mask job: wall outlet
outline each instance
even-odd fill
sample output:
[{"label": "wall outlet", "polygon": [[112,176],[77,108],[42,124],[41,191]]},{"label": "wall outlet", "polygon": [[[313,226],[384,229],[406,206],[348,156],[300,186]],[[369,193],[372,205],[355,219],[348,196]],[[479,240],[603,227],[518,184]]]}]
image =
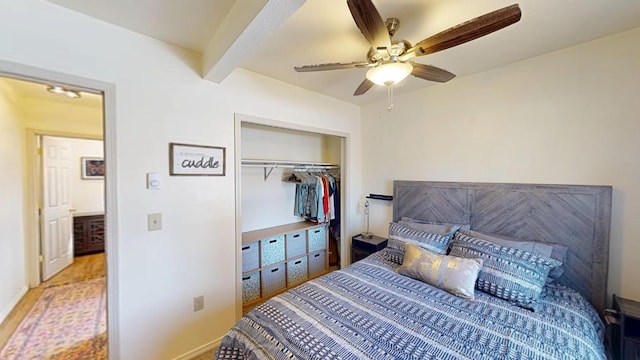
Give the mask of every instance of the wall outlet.
[{"label": "wall outlet", "polygon": [[148,214],[148,231],[150,231],[161,230],[162,226],[162,214],[160,213],[156,213],[152,214]]},{"label": "wall outlet", "polygon": [[204,297],[205,296],[201,295],[193,298],[193,311],[199,311],[204,309]]}]

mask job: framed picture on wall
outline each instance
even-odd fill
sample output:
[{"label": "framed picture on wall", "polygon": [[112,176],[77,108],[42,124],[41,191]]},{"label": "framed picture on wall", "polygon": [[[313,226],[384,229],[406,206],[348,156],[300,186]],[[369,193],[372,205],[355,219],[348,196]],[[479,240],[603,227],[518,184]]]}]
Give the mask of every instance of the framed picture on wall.
[{"label": "framed picture on wall", "polygon": [[170,175],[219,176],[225,176],[225,158],[226,148],[222,147],[170,143]]},{"label": "framed picture on wall", "polygon": [[82,179],[104,179],[105,171],[105,166],[103,158],[95,157],[81,157],[81,175]]}]

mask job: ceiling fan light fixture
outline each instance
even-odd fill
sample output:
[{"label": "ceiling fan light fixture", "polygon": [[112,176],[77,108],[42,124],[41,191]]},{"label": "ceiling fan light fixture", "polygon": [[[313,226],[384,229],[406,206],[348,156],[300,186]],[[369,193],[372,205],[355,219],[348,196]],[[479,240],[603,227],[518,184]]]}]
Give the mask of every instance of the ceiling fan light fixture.
[{"label": "ceiling fan light fixture", "polygon": [[389,61],[381,64],[368,70],[366,74],[366,78],[375,84],[389,86],[398,83],[404,79],[413,71],[413,67],[410,63],[406,63],[394,61]]}]

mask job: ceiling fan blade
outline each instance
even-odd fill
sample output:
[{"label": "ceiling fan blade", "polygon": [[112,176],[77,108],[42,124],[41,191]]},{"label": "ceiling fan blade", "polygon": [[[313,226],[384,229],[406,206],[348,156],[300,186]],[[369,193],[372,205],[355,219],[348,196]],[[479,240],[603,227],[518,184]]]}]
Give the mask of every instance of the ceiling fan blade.
[{"label": "ceiling fan blade", "polygon": [[354,93],[354,97],[355,96],[361,95],[367,92],[374,84],[374,83],[367,79],[365,79],[358,87],[355,91]]},{"label": "ceiling fan blade", "polygon": [[371,45],[375,49],[390,47],[390,37],[384,21],[371,1],[372,0],[346,0],[353,18],[357,26],[365,38]]},{"label": "ceiling fan blade", "polygon": [[410,62],[413,66],[413,71],[410,73],[414,76],[426,80],[443,83],[448,81],[454,78],[455,74],[440,68],[434,66],[416,63]]},{"label": "ceiling fan blade", "polygon": [[450,48],[470,41],[494,32],[515,23],[519,21],[521,17],[521,13],[518,3],[510,6],[488,13],[455,26],[421,41],[408,50],[403,57],[403,60],[416,56],[426,55]]},{"label": "ceiling fan blade", "polygon": [[298,72],[309,72],[318,71],[335,70],[346,69],[367,67],[371,65],[367,62],[353,62],[349,63],[332,63],[312,65],[298,66],[294,67],[294,70]]}]

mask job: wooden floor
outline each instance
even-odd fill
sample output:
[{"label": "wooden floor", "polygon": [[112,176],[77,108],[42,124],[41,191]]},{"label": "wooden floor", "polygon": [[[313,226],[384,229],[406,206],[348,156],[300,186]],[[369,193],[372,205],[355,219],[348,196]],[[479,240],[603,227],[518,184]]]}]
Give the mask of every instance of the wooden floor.
[{"label": "wooden floor", "polygon": [[4,347],[7,342],[24,317],[35,303],[42,293],[44,289],[48,287],[91,279],[105,275],[105,258],[103,252],[98,254],[86,255],[75,258],[73,264],[36,288],[30,289],[11,312],[0,326],[0,350]]},{"label": "wooden floor", "polygon": [[215,350],[211,350],[202,354],[191,359],[192,360],[211,360],[213,359],[215,354]]}]

